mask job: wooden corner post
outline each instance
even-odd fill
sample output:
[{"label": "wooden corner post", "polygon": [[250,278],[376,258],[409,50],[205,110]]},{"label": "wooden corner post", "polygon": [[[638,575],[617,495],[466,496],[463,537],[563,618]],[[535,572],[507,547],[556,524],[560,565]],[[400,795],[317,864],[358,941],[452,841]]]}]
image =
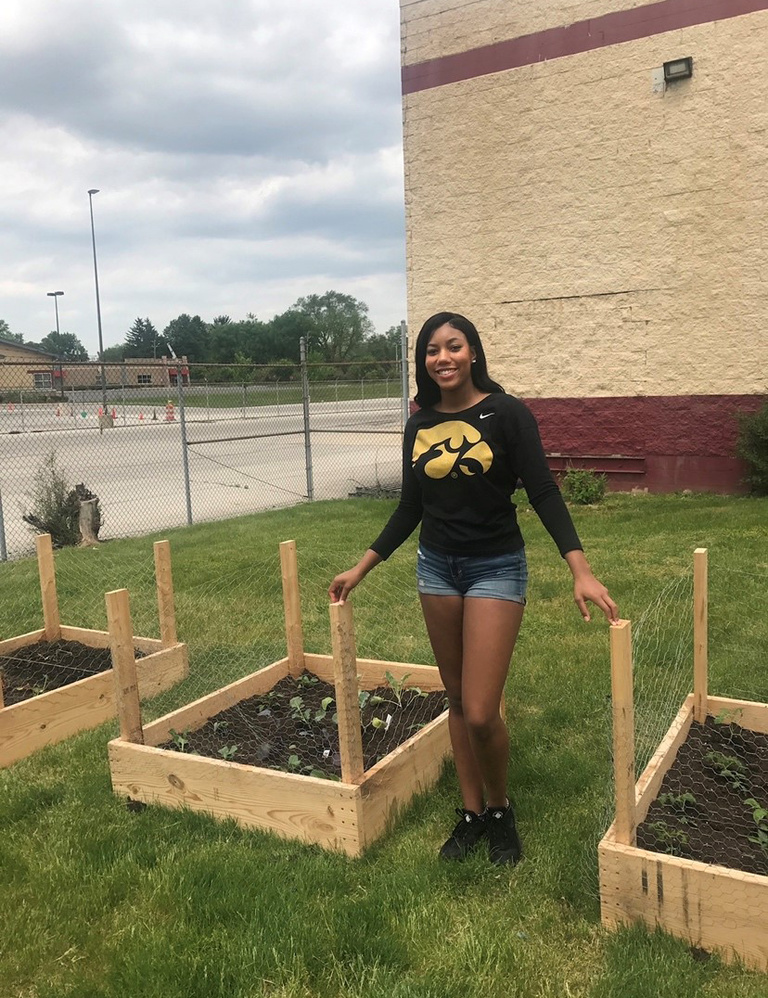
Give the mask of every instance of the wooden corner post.
[{"label": "wooden corner post", "polygon": [[297,555],[296,544],[294,539],[280,543],[280,551],[287,651],[290,674],[295,677],[299,676],[305,668]]},{"label": "wooden corner post", "polygon": [[635,846],[636,840],[633,685],[632,664],[631,623],[627,620],[623,620],[610,628],[613,726],[613,755],[616,805],[615,835],[618,844]]},{"label": "wooden corner post", "polygon": [[330,605],[333,658],[342,776],[344,783],[358,783],[364,774],[360,705],[358,689],[356,652],[352,608],[350,603],[336,603]]},{"label": "wooden corner post", "polygon": [[694,553],[694,720],[698,723],[702,723],[706,720],[708,705],[708,551],[704,548],[697,548]]},{"label": "wooden corner post", "polygon": [[116,703],[122,740],[139,744],[144,743],[140,706],[136,665],[133,641],[133,630],[130,610],[128,590],[122,589],[106,593],[106,602],[115,689]]},{"label": "wooden corner post", "polygon": [[171,562],[170,545],[167,540],[155,542],[153,546],[157,597],[161,640],[163,647],[169,647],[178,643],[176,625],[174,595]]},{"label": "wooden corner post", "polygon": [[36,547],[43,609],[45,636],[46,641],[55,641],[61,638],[61,627],[56,585],[52,541],[51,534],[41,534],[36,537]]}]

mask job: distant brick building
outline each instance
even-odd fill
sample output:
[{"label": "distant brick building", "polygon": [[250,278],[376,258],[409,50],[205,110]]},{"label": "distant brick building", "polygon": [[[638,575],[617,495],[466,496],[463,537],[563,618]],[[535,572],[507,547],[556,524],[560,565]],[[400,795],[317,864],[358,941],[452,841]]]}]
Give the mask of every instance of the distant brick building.
[{"label": "distant brick building", "polygon": [[[73,389],[96,387],[101,383],[101,365],[97,362],[81,362],[59,361],[54,354],[0,338],[0,391],[35,391],[43,394],[56,393]],[[190,383],[188,358],[172,359],[163,357],[158,359],[144,358],[127,358],[122,362],[108,362],[103,365],[106,384],[111,387],[156,387],[169,388],[178,384],[180,378],[185,385]]]},{"label": "distant brick building", "polygon": [[[434,311],[451,308],[470,316],[484,335],[492,373],[510,391],[526,399],[538,416],[547,452],[564,455],[559,462],[605,468],[620,488],[738,490],[742,469],[734,454],[738,412],[757,410],[768,388],[768,243],[765,236],[765,206],[768,193],[768,0],[666,0],[650,4],[631,0],[401,0],[409,315],[412,330]],[[664,84],[663,63],[692,56],[693,77]]]}]

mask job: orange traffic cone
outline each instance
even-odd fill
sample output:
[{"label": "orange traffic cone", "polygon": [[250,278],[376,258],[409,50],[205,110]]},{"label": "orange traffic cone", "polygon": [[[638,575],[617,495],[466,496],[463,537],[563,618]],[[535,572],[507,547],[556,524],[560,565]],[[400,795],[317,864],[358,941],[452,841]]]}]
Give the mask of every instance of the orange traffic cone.
[{"label": "orange traffic cone", "polygon": [[116,408],[114,406],[111,411],[111,417],[113,420],[117,418]]},{"label": "orange traffic cone", "polygon": [[165,417],[166,421],[175,421],[175,416],[174,405],[172,401],[168,400],[166,407],[166,415]]},{"label": "orange traffic cone", "polygon": [[143,421],[144,420],[144,416],[143,411],[140,411],[139,417],[139,421]]}]

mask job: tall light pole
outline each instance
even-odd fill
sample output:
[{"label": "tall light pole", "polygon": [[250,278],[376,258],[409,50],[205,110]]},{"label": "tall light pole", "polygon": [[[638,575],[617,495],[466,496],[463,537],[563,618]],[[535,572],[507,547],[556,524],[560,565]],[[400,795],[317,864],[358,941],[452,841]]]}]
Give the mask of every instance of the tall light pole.
[{"label": "tall light pole", "polygon": [[94,194],[99,193],[99,189],[88,189],[90,213],[95,283],[96,301],[97,319],[99,346],[99,353],[102,395],[102,410],[105,417],[107,413],[105,371],[103,357],[103,344],[98,275],[92,197]]},{"label": "tall light pole", "polygon": [[59,319],[57,299],[65,293],[62,291],[47,292],[47,296],[54,297],[55,313],[57,340],[57,351],[59,355],[59,378],[60,382],[59,386],[62,394],[62,399],[64,398],[63,389],[63,374],[61,360],[61,347],[60,338]]}]

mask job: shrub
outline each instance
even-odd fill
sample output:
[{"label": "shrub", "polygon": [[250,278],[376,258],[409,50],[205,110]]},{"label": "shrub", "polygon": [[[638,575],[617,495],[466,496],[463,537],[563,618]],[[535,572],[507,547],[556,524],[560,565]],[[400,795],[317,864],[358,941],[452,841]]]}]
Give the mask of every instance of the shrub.
[{"label": "shrub", "polygon": [[747,464],[748,470],[745,480],[749,485],[752,492],[758,495],[768,495],[768,399],[757,413],[739,415],[739,433],[736,452]]},{"label": "shrub", "polygon": [[592,471],[584,469],[569,468],[562,479],[561,488],[564,497],[571,502],[584,505],[599,503],[605,496],[607,481],[605,474],[599,475]]},{"label": "shrub", "polygon": [[98,533],[101,522],[101,513],[98,498],[81,483],[71,489],[64,474],[57,465],[55,452],[51,451],[43,461],[35,474],[30,495],[31,508],[22,518],[38,533],[50,533],[54,547],[74,546],[80,542],[79,514],[81,502],[97,498],[94,532]]}]

